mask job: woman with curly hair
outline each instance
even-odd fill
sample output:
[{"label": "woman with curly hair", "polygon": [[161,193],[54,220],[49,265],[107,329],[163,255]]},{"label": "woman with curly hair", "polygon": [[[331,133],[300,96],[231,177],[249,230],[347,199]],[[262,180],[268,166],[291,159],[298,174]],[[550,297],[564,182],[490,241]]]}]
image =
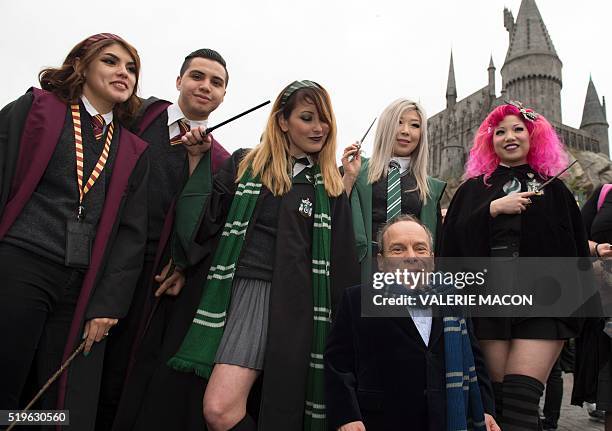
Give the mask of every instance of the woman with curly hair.
[{"label": "woman with curly hair", "polygon": [[0,409],[19,409],[32,396],[25,388],[27,379],[41,386],[81,342],[85,341],[84,354],[75,360],[69,373],[48,389],[40,404],[43,409],[71,408],[70,423],[76,429],[88,430],[95,413],[100,360],[109,330],[126,314],[141,266],[146,236],[146,181],[148,169],[145,143],[122,126],[134,116],[140,103],[136,93],[140,63],[136,50],[119,36],[103,33],[88,37],[73,48],[60,67],[44,69],[39,76],[42,89],[33,88],[0,111],[0,330],[3,340],[0,350]]},{"label": "woman with curly hair", "polygon": [[[441,249],[441,257],[565,257],[588,256],[586,232],[574,197],[561,180],[555,179],[538,194],[537,189],[567,166],[567,155],[551,124],[542,116],[514,102],[496,107],[481,124],[470,152],[463,183],[454,196],[445,219]],[[565,318],[482,318],[474,318],[475,332],[480,341],[494,388],[498,418],[503,430],[538,430],[538,403],[548,376],[563,346],[564,340],[577,336],[580,330],[580,320]]]}]

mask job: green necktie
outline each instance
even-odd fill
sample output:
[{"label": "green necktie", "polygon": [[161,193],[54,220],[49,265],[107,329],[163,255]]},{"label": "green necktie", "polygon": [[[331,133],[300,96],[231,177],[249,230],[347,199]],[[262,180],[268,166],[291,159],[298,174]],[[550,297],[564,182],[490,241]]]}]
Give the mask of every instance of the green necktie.
[{"label": "green necktie", "polygon": [[400,171],[400,165],[395,161],[391,161],[389,167],[387,181],[387,221],[388,221],[401,214],[401,194]]}]

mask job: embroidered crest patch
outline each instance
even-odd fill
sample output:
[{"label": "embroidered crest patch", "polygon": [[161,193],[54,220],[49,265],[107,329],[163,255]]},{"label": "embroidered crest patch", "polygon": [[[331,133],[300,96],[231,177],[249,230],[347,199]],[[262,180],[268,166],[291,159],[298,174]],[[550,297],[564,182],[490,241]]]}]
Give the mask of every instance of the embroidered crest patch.
[{"label": "embroidered crest patch", "polygon": [[298,210],[302,216],[307,217],[311,217],[312,215],[312,211],[313,207],[312,203],[309,198],[303,198],[301,201],[300,205]]},{"label": "embroidered crest patch", "polygon": [[504,184],[503,188],[504,194],[508,195],[520,192],[521,190],[521,185],[520,181],[516,178],[512,178],[512,180],[510,180],[506,183]]}]

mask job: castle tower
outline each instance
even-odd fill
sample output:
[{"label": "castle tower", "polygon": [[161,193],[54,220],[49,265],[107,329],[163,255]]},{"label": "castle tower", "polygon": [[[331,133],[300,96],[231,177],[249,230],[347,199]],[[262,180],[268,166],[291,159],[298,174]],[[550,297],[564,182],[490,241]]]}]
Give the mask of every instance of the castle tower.
[{"label": "castle tower", "polygon": [[489,88],[488,94],[491,99],[495,99],[496,95],[495,88],[495,73],[496,69],[494,64],[493,61],[492,55],[491,54],[490,63],[487,70],[488,70],[488,90]]},{"label": "castle tower", "polygon": [[557,54],[542,18],[534,0],[522,0],[516,20],[508,9],[504,9],[504,24],[509,33],[509,46],[504,64],[501,70],[502,80],[502,93],[505,98],[511,100],[519,100],[529,107],[542,114],[550,120],[558,123],[562,121],[560,92],[562,87],[562,63]]},{"label": "castle tower", "polygon": [[447,109],[454,107],[456,102],[457,96],[457,92],[455,78],[453,57],[452,50],[451,52],[450,63],[446,94],[447,104]]},{"label": "castle tower", "polygon": [[605,102],[605,97],[603,104],[601,104],[595,87],[592,80],[590,78],[587,90],[580,129],[588,132],[599,141],[599,151],[609,157],[609,149],[608,130],[609,126],[606,119]]}]

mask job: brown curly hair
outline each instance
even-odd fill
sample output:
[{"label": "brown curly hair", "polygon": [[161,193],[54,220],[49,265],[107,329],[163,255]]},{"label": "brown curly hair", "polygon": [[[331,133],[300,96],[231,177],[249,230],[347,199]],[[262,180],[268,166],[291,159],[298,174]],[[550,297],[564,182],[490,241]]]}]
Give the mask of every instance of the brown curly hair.
[{"label": "brown curly hair", "polygon": [[120,37],[109,33],[101,33],[90,37],[77,44],[68,54],[61,67],[43,69],[39,74],[39,81],[42,88],[51,92],[66,103],[73,103],[77,102],[82,93],[83,84],[85,83],[84,72],[103,49],[114,44],[119,44],[129,53],[135,64],[135,70],[136,82],[132,93],[127,101],[115,105],[113,112],[122,124],[127,125],[131,123],[141,105],[141,101],[137,95],[138,81],[141,64],[137,50],[131,45]]}]

